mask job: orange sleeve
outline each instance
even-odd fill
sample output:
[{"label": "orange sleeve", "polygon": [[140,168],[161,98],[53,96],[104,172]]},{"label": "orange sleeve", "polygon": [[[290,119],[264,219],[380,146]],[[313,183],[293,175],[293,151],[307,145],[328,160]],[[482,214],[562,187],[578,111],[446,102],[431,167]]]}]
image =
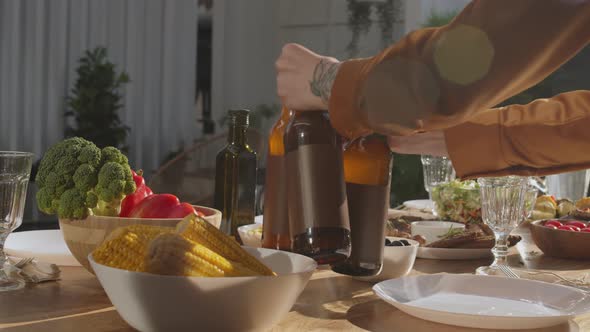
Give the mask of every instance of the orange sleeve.
[{"label": "orange sleeve", "polygon": [[[342,62],[332,88],[329,109],[334,127],[345,136],[354,137],[374,132],[390,135],[407,135],[419,131],[442,129],[456,126],[472,117],[477,112],[491,108],[510,97],[536,84],[568,60],[590,41],[590,0],[525,0],[513,1],[481,0],[472,2],[448,25],[440,28],[419,30],[411,33],[394,45],[374,57]],[[505,156],[511,162],[524,159],[511,156]],[[534,106],[529,113],[539,108]]]},{"label": "orange sleeve", "polygon": [[472,178],[491,175],[498,176],[511,174],[524,175],[543,175],[590,168],[590,155],[588,151],[590,140],[590,91],[575,91],[561,94],[549,99],[539,99],[527,105],[515,105],[479,112],[469,120],[457,126],[444,130],[448,150],[458,176],[462,178]]}]

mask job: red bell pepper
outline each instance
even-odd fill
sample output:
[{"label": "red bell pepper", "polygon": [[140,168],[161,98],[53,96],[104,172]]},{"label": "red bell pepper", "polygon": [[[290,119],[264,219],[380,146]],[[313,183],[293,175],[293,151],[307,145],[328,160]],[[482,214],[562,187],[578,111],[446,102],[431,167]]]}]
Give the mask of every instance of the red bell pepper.
[{"label": "red bell pepper", "polygon": [[145,184],[145,180],[142,176],[143,171],[139,170],[138,173],[132,170],[133,176],[134,181],[136,185],[136,191],[131,194],[126,196],[123,200],[121,204],[121,210],[118,217],[129,217],[131,212],[135,206],[139,204],[144,198],[153,194],[152,190]]},{"label": "red bell pepper", "polygon": [[153,194],[145,198],[134,207],[130,213],[130,217],[137,218],[183,218],[192,213],[202,216],[202,214],[194,209],[194,207],[187,203],[181,203],[177,197],[171,194]]}]

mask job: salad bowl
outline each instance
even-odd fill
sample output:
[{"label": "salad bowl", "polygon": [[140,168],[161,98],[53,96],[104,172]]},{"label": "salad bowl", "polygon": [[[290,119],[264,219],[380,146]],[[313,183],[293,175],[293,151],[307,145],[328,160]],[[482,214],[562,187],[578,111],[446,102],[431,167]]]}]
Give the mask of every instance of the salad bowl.
[{"label": "salad bowl", "polygon": [[454,180],[447,183],[440,184],[432,189],[432,199],[434,203],[437,216],[443,220],[447,220],[465,223],[473,222],[478,223],[482,222],[481,212],[480,189],[476,181],[464,181]]}]

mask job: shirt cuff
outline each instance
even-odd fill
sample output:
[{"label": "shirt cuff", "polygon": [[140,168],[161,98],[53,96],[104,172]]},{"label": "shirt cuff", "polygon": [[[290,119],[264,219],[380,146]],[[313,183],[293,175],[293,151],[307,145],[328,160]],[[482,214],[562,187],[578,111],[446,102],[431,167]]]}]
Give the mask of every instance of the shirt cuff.
[{"label": "shirt cuff", "polygon": [[367,125],[366,115],[362,112],[358,96],[359,87],[364,77],[363,68],[367,60],[365,59],[359,59],[355,60],[350,60],[342,62],[339,67],[338,73],[333,84],[329,104],[329,113],[332,126],[343,136],[352,139],[368,135],[372,132]]},{"label": "shirt cuff", "polygon": [[501,176],[510,173],[510,166],[505,160],[502,149],[501,136],[501,126],[497,124],[489,125],[483,125],[468,123],[449,128],[444,131],[447,150],[452,161],[457,177],[464,179],[470,179],[485,176]]}]

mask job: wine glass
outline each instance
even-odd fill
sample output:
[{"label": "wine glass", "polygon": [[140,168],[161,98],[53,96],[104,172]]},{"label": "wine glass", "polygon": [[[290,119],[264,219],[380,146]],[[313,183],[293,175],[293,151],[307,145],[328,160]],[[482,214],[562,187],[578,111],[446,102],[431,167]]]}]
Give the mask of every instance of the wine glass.
[{"label": "wine glass", "polygon": [[[428,192],[430,201],[432,201],[432,192],[433,188],[440,184],[449,182],[455,179],[455,173],[450,159],[446,157],[442,157],[426,155],[422,155],[421,159],[423,167],[424,183],[425,190]],[[434,205],[432,211],[436,216],[436,208]]]},{"label": "wine glass", "polygon": [[528,177],[507,176],[509,177],[499,177],[481,178],[477,180],[480,186],[482,215],[483,220],[493,231],[496,239],[495,246],[492,250],[495,258],[494,262],[489,266],[480,267],[476,270],[476,274],[485,275],[505,275],[499,268],[499,265],[506,265],[508,250],[508,237],[511,231],[519,225],[525,218],[526,211],[525,204],[525,200],[526,194],[529,188],[529,181]]},{"label": "wine glass", "polygon": [[8,152],[0,152],[0,258],[0,291],[6,291],[19,289],[24,287],[24,281],[11,276],[9,263],[3,250],[6,239],[11,232],[21,225],[24,209],[27,189],[32,163],[32,153],[20,152],[6,151]]}]

